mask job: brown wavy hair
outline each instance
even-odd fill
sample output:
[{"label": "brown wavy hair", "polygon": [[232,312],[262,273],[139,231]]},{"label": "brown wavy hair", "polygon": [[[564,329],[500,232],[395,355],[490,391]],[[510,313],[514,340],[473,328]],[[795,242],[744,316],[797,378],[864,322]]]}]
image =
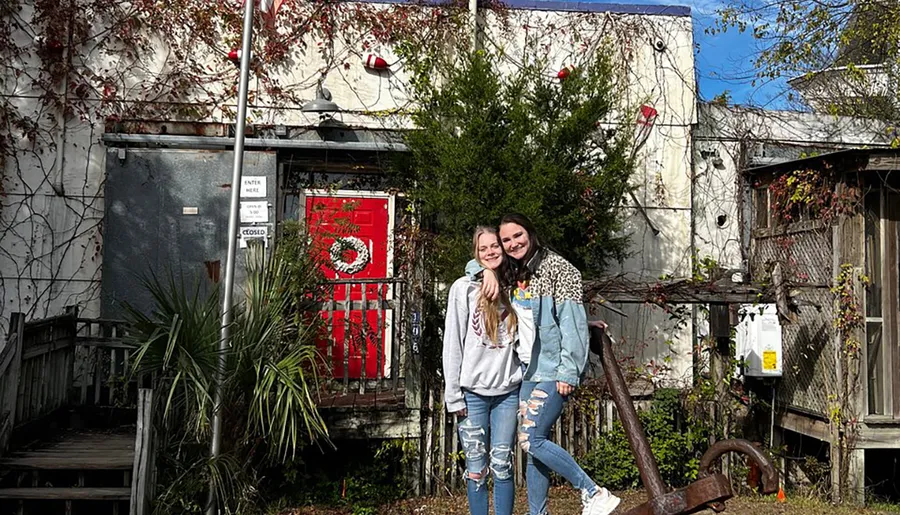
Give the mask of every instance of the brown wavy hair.
[{"label": "brown wavy hair", "polygon": [[[507,330],[510,335],[515,335],[518,320],[510,301],[510,288],[504,279],[507,275],[509,257],[504,254],[501,244],[501,251],[505,258],[496,272],[501,289],[497,299],[491,300],[486,298],[479,292],[477,298],[477,307],[482,313],[485,331],[488,337],[496,346],[499,342],[500,305],[502,305],[507,315],[506,320]],[[483,266],[478,254],[478,240],[482,234],[493,234],[500,244],[497,228],[485,226],[477,226],[474,232],[473,239],[473,254],[476,261]]]},{"label": "brown wavy hair", "polygon": [[543,242],[534,225],[529,218],[524,215],[517,213],[508,213],[501,218],[498,227],[512,223],[521,226],[529,236],[530,244],[529,250],[521,260],[517,260],[508,256],[506,261],[509,261],[508,269],[514,281],[526,281],[530,280],[533,272],[527,265],[535,255],[540,253],[543,255],[548,250],[553,250]]}]

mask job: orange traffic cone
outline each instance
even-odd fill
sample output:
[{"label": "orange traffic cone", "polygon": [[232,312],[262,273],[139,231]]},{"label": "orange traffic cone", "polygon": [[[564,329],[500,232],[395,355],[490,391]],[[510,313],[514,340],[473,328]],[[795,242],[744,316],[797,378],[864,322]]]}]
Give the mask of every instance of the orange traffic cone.
[{"label": "orange traffic cone", "polygon": [[778,502],[782,503],[786,502],[786,497],[784,492],[782,488],[779,488],[778,495],[777,493],[777,498]]}]

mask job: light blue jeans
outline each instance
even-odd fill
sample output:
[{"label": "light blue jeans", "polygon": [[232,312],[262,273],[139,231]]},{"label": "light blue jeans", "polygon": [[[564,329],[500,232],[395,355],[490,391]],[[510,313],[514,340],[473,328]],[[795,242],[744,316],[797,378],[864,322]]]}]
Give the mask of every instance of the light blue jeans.
[{"label": "light blue jeans", "polygon": [[522,383],[520,391],[520,423],[518,435],[519,445],[528,456],[526,475],[529,510],[531,515],[546,515],[551,471],[558,473],[583,493],[592,496],[599,490],[593,481],[578,465],[570,454],[549,439],[552,426],[560,416],[567,399],[558,393],[555,381],[535,383],[526,381]]},{"label": "light blue jeans", "polygon": [[517,422],[518,389],[506,394],[497,396],[483,396],[464,390],[468,416],[460,420],[458,430],[465,456],[467,473],[467,494],[471,515],[489,515],[489,499],[486,483],[489,469],[494,481],[494,508],[496,515],[512,515],[515,492],[512,461]]}]

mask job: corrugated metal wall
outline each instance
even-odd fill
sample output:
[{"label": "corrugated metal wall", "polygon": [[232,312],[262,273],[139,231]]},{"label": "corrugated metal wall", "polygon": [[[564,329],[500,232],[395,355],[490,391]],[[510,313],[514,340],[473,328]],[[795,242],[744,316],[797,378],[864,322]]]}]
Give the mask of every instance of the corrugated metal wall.
[{"label": "corrugated metal wall", "polygon": [[[226,256],[228,219],[233,161],[233,152],[161,149],[127,149],[122,159],[121,149],[109,148],[107,156],[107,174],[105,186],[106,216],[103,234],[104,246],[102,277],[102,316],[112,318],[121,316],[123,300],[145,311],[153,308],[153,300],[141,283],[141,278],[152,272],[164,280],[173,272],[176,279],[183,277],[186,285],[209,284],[210,271],[207,262],[218,262],[223,279]],[[265,197],[241,200],[267,202],[267,222],[240,224],[267,226],[270,237],[274,237],[276,194],[276,154],[272,152],[245,152],[243,177],[266,177]],[[242,276],[241,258],[243,254],[239,248],[236,285]]]}]

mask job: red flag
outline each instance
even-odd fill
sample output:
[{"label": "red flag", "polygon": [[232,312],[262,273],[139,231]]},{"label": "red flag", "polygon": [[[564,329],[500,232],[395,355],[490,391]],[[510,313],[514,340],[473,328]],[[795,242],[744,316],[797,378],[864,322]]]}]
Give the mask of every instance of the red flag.
[{"label": "red flag", "polygon": [[651,106],[645,104],[640,106],[640,112],[637,123],[640,125],[648,126],[652,126],[656,119],[658,115],[658,111]]}]

